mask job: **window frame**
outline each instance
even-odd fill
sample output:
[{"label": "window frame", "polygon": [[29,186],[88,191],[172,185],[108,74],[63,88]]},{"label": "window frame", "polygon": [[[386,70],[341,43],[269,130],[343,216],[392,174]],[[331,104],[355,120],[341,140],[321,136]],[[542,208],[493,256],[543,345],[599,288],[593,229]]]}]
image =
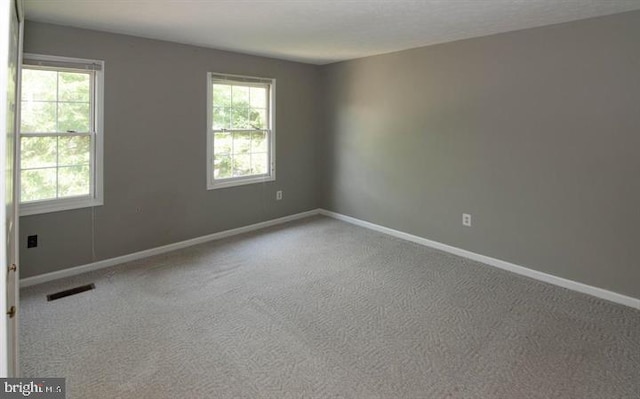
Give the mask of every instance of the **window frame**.
[{"label": "window frame", "polygon": [[[91,79],[92,89],[92,99],[91,106],[93,131],[89,132],[91,139],[91,160],[90,165],[91,171],[90,194],[85,196],[78,196],[26,202],[19,201],[19,215],[23,216],[99,206],[104,205],[103,174],[104,133],[104,61],[99,60],[47,55],[24,53],[20,71],[21,75],[24,68],[30,67],[60,71],[79,70],[81,65],[94,72]],[[18,159],[17,168],[18,198],[21,194],[21,144],[18,144]],[[23,135],[20,129],[22,124],[18,123],[18,139],[20,143]],[[21,105],[20,104],[18,117],[21,123]],[[52,136],[60,136],[61,132],[51,133]],[[24,133],[30,138],[37,134]],[[19,98],[22,105],[22,94],[20,89]],[[92,69],[88,67],[95,64],[99,67]]]},{"label": "window frame", "polygon": [[[276,131],[275,127],[276,89],[276,79],[272,78],[267,78],[211,72],[207,72],[207,141],[207,159],[206,157],[207,171],[206,175],[207,181],[207,190],[233,187],[251,184],[268,182],[276,180]],[[267,131],[269,143],[268,146],[268,174],[234,177],[216,180],[214,177],[214,135],[216,132],[231,131],[244,131],[249,132],[253,130],[249,129],[213,129],[213,84],[216,82],[226,82],[233,84],[240,85],[245,84],[248,86],[259,84],[264,85],[268,85],[268,97],[267,128],[256,131]]]}]

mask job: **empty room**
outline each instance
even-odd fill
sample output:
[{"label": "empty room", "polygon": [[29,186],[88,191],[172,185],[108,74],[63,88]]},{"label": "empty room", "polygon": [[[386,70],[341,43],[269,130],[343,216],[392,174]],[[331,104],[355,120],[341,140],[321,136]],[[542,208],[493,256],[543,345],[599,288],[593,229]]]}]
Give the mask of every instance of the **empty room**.
[{"label": "empty room", "polygon": [[640,399],[640,1],[636,0],[316,0],[82,0],[3,0],[1,36],[0,195],[3,199],[0,254],[5,262],[0,300],[7,313],[0,329],[0,397],[86,398],[510,398]]}]

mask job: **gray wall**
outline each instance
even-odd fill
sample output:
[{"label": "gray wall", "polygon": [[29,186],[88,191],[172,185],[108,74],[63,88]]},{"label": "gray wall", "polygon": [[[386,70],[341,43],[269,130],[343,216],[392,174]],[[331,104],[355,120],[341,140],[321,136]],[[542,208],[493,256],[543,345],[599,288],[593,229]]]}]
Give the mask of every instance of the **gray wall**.
[{"label": "gray wall", "polygon": [[[25,28],[25,52],[105,60],[105,158],[104,175],[105,204],[92,212],[91,208],[22,217],[20,226],[22,277],[27,277],[121,255],[316,208],[316,142],[319,113],[316,101],[318,78],[317,67],[308,65],[106,33],[28,22]],[[208,71],[277,78],[277,178],[275,182],[207,191],[206,183],[206,75]],[[38,234],[39,247],[26,250],[26,236]],[[275,190],[284,190],[284,200],[275,202]],[[95,244],[95,257],[92,248],[92,237]]]},{"label": "gray wall", "polygon": [[[321,159],[320,205],[327,209],[566,278],[640,298],[640,11],[433,46],[329,65],[321,71],[325,112]],[[461,213],[472,213],[473,227],[462,228]]]},{"label": "gray wall", "polygon": [[[129,253],[314,208],[318,206],[541,271],[640,298],[640,178],[640,132],[640,11],[450,43],[319,67],[151,40],[28,22],[25,33],[25,52],[105,59],[105,206],[21,218],[22,276],[26,277]],[[277,182],[211,191],[205,190],[205,75],[207,70],[278,78],[277,121]],[[39,248],[26,250],[26,235],[39,234]],[[461,227],[461,212],[473,214],[473,227]],[[274,201],[276,189],[284,189],[285,201]]]}]

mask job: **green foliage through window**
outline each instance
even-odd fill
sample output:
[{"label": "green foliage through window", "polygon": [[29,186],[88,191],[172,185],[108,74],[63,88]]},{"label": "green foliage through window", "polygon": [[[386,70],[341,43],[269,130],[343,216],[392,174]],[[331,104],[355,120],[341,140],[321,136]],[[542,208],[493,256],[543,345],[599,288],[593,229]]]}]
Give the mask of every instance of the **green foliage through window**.
[{"label": "green foliage through window", "polygon": [[21,133],[36,133],[91,132],[91,118],[90,73],[80,72],[61,72],[43,69],[31,69],[24,67],[22,76]]},{"label": "green foliage through window", "polygon": [[91,194],[93,133],[92,120],[92,71],[71,71],[64,69],[34,67],[24,66],[22,72],[21,125],[20,146],[21,202],[28,202],[80,196],[87,196]]},{"label": "green foliage through window", "polygon": [[214,131],[213,136],[213,179],[227,179],[237,177],[260,175],[265,175],[269,173],[269,124],[268,120],[269,88],[266,84],[260,85],[233,83],[213,83],[212,94],[212,127]]}]

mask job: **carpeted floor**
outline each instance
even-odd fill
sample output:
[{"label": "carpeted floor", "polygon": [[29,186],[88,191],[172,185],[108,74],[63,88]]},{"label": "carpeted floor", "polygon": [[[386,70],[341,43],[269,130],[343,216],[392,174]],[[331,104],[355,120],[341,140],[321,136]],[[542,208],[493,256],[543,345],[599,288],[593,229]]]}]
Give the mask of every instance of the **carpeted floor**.
[{"label": "carpeted floor", "polygon": [[[316,217],[30,288],[22,291],[21,359],[24,376],[67,377],[68,398],[512,398],[560,398],[593,399],[640,398],[640,311],[515,275],[488,266],[323,217]],[[94,281],[97,289],[47,303],[46,294]]]}]

